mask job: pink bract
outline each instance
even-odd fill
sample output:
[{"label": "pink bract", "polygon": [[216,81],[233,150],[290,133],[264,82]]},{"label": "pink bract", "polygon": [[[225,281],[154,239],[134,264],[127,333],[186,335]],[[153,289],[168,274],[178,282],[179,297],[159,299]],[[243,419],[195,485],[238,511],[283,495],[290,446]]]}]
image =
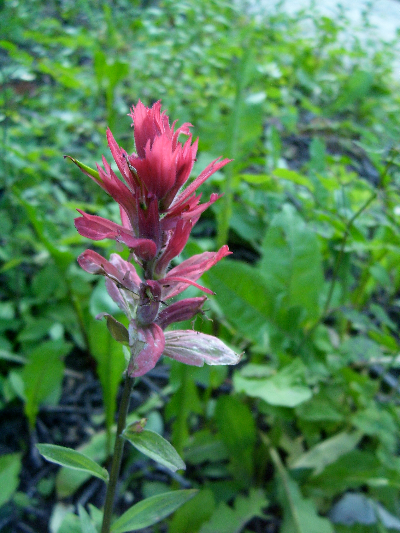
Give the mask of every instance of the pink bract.
[{"label": "pink bract", "polygon": [[[151,266],[157,270],[157,275],[162,275],[171,259],[181,252],[187,241],[191,230],[203,211],[220,197],[216,193],[212,194],[210,200],[204,204],[200,204],[200,195],[196,195],[197,188],[214,173],[228,163],[229,159],[218,159],[209,164],[191,184],[184,188],[191,174],[197,151],[197,139],[192,145],[192,137],[189,129],[192,124],[186,123],[175,130],[175,122],[171,125],[165,111],[161,111],[161,102],[157,102],[150,108],[145,107],[140,101],[132,108],[130,116],[133,120],[136,153],[129,154],[117,144],[110,130],[107,131],[107,139],[111,152],[124,181],[119,179],[103,156],[104,169],[97,165],[97,172],[71,158],[85,173],[99,185],[121,206],[121,225],[115,223],[101,217],[87,214],[81,211],[82,217],[75,220],[78,232],[85,237],[95,240],[109,238],[125,244],[135,255],[139,261],[148,261],[156,256],[160,260]],[[177,139],[182,133],[189,138],[182,145]]]}]

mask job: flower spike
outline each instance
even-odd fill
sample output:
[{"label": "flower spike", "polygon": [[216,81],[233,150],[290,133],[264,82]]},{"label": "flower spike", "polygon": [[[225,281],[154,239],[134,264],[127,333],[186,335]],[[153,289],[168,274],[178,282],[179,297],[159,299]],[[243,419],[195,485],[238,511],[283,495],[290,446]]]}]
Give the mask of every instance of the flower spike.
[{"label": "flower spike", "polygon": [[[207,203],[200,204],[201,195],[196,191],[212,175],[231,160],[218,158],[210,164],[188,185],[198,147],[198,140],[192,142],[191,123],[185,123],[176,128],[176,121],[171,124],[166,112],[161,110],[161,101],[148,108],[140,101],[132,107],[130,115],[133,121],[136,152],[130,154],[118,145],[111,131],[107,130],[108,145],[121,177],[117,176],[104,156],[96,171],[67,155],[79,168],[119,204],[121,224],[78,210],[81,216],[75,219],[76,228],[81,235],[95,241],[111,239],[128,247],[131,259],[142,269],[142,277],[138,273],[134,265],[117,254],[112,254],[109,261],[94,251],[86,250],[77,258],[80,265],[87,273],[105,276],[107,292],[128,318],[128,328],[107,313],[98,316],[106,318],[108,328],[115,339],[129,346],[131,355],[126,374],[131,377],[142,376],[154,367],[162,354],[186,364],[200,366],[204,364],[236,364],[241,358],[217,338],[193,331],[163,331],[171,324],[192,319],[201,313],[206,297],[187,298],[171,303],[167,302],[190,286],[196,287],[208,294],[214,293],[197,282],[203,273],[231,253],[226,245],[217,252],[206,252],[192,257],[169,270],[170,262],[182,252],[202,212],[222,196],[214,192]],[[181,135],[187,136],[185,142],[178,141]]]}]

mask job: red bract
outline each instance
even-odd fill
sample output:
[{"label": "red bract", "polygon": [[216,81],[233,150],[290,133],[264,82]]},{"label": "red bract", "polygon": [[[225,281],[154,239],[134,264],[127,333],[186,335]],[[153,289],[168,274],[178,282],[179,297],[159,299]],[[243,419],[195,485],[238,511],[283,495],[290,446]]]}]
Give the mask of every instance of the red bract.
[{"label": "red bract", "polygon": [[[108,293],[126,315],[129,322],[128,330],[112,316],[102,313],[99,318],[106,316],[108,329],[115,339],[129,345],[131,357],[127,370],[128,376],[141,376],[153,368],[163,353],[167,356],[190,365],[215,364],[236,364],[241,358],[217,338],[192,331],[166,332],[162,331],[170,324],[191,319],[199,313],[207,297],[182,299],[169,305],[165,302],[178,295],[191,285],[211,294],[210,290],[196,283],[202,274],[230,253],[226,244],[217,252],[205,252],[190,258],[168,271],[170,261],[182,252],[193,228],[203,211],[219,198],[218,194],[212,194],[208,202],[200,204],[200,194],[196,195],[197,189],[207,178],[230,161],[216,159],[187,187],[183,188],[190,176],[197,151],[197,140],[193,144],[189,129],[192,124],[186,123],[175,130],[175,123],[170,126],[168,117],[158,101],[149,109],[140,102],[132,110],[136,153],[130,155],[117,144],[111,132],[107,132],[108,145],[124,181],[120,180],[103,157],[104,169],[98,166],[96,171],[71,158],[81,170],[103,188],[120,206],[121,224],[79,211],[83,215],[75,220],[77,230],[82,235],[96,241],[109,238],[126,245],[131,251],[130,257],[143,268],[143,281],[132,264],[113,253],[109,261],[92,250],[87,250],[77,258],[80,265],[88,273],[105,276]],[[183,145],[177,140],[180,134],[190,136]]]},{"label": "red bract", "polygon": [[[171,127],[165,111],[161,112],[161,103],[157,102],[151,108],[147,108],[139,101],[130,114],[133,120],[136,153],[129,154],[117,144],[110,130],[106,133],[111,152],[125,183],[120,180],[103,156],[104,171],[99,165],[96,171],[71,158],[85,173],[98,184],[121,206],[121,225],[102,218],[80,212],[84,218],[77,218],[75,222],[78,232],[82,235],[94,240],[110,238],[123,243],[129,247],[139,261],[148,261],[155,257],[159,258],[151,266],[156,269],[159,276],[163,274],[169,261],[181,252],[186,243],[192,228],[204,210],[220,197],[214,193],[206,204],[199,204],[201,195],[196,195],[196,190],[210,176],[230,161],[226,159],[213,161],[192,183],[181,191],[189,179],[197,153],[197,140],[193,144],[189,129],[192,124],[186,123],[175,130],[175,122]],[[182,145],[177,138],[182,134],[190,136]],[[152,277],[153,272],[146,272],[147,277]]]}]

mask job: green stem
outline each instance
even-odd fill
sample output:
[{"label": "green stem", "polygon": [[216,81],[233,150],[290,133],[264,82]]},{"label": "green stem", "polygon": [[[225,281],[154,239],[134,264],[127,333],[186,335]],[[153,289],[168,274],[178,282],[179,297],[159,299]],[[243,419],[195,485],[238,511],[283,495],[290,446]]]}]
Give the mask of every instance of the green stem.
[{"label": "green stem", "polygon": [[335,264],[331,282],[330,285],[327,298],[322,312],[320,316],[309,329],[301,345],[303,345],[305,340],[309,338],[328,313],[330,307],[331,301],[338,277],[347,240],[353,223],[372,202],[377,197],[377,193],[373,193],[370,198],[366,201],[347,223],[343,237],[339,253]]},{"label": "green stem", "polygon": [[[251,56],[251,46],[244,46],[244,52],[239,62],[238,69],[236,75],[235,99],[233,108],[231,112],[229,127],[230,135],[227,144],[227,152],[229,157],[238,161],[239,157],[239,142],[241,131],[241,119],[244,112],[244,92],[250,76],[250,70],[252,65]],[[232,162],[226,169],[221,210],[217,219],[217,242],[218,248],[227,243],[228,239],[230,218],[232,214],[233,196],[234,191],[233,189],[234,167],[235,163]]]},{"label": "green stem", "polygon": [[329,309],[335,286],[338,278],[339,270],[341,265],[344,252],[348,237],[350,233],[350,230],[354,222],[361,214],[372,202],[376,197],[378,193],[373,193],[371,196],[352,217],[347,223],[345,232],[342,241],[341,246],[334,269],[327,299],[325,303],[324,309],[322,315],[325,316]]},{"label": "green stem", "polygon": [[110,533],[111,522],[117,483],[119,476],[125,440],[122,433],[126,425],[126,420],[128,412],[131,392],[134,384],[135,379],[126,375],[123,392],[119,409],[118,418],[116,438],[110,473],[110,477],[107,489],[101,533]]}]

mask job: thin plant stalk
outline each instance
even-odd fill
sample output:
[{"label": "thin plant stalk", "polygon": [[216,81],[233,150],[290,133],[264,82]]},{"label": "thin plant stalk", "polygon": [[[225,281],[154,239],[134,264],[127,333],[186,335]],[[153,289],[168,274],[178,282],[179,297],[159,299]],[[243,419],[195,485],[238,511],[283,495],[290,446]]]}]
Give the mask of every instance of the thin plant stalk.
[{"label": "thin plant stalk", "polygon": [[107,488],[101,533],[109,533],[110,531],[115,496],[120,470],[124,446],[125,440],[122,433],[126,426],[126,420],[129,408],[130,398],[131,393],[135,380],[133,377],[126,376],[120,405],[118,415],[117,430],[113,456],[111,465],[109,482]]},{"label": "thin plant stalk", "polygon": [[[232,110],[229,130],[231,133],[227,147],[227,151],[230,157],[238,159],[241,118],[244,112],[244,107],[245,89],[250,77],[252,62],[251,47],[247,46],[238,66],[238,70],[236,76],[236,91],[234,105]],[[221,210],[218,216],[217,244],[219,247],[228,241],[229,225],[232,214],[233,196],[234,192],[233,188],[234,170],[233,164],[227,167],[224,183],[223,195]]]},{"label": "thin plant stalk", "polygon": [[350,230],[354,222],[370,204],[374,201],[377,196],[377,193],[373,193],[368,199],[352,217],[347,223],[345,231],[342,240],[340,249],[338,254],[329,288],[328,295],[322,312],[320,316],[308,331],[305,338],[308,339],[317,327],[327,315],[329,310],[334,290],[338,279],[339,271],[348,237],[350,233]]},{"label": "thin plant stalk", "polygon": [[329,309],[335,286],[338,279],[339,269],[341,264],[350,230],[354,222],[362,213],[372,202],[376,198],[377,194],[373,193],[370,198],[366,201],[347,223],[345,232],[342,241],[340,249],[335,266],[327,298],[324,307],[323,311],[322,316],[326,315]]}]

